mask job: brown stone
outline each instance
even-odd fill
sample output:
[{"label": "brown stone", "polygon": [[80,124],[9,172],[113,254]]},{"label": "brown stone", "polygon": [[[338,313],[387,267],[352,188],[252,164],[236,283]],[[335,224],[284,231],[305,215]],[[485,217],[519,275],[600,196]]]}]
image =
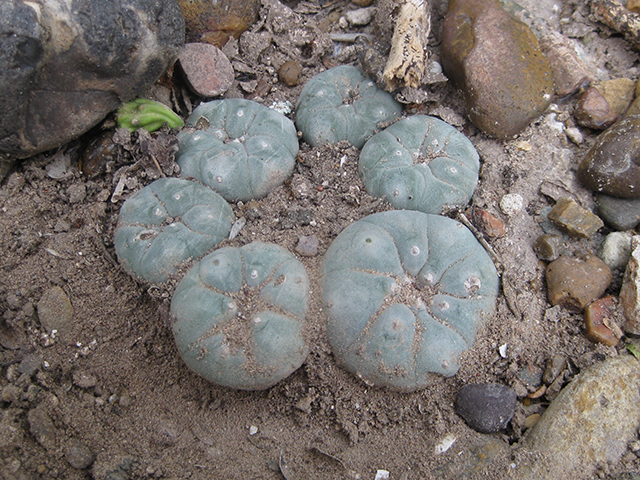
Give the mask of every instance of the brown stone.
[{"label": "brown stone", "polygon": [[552,31],[543,36],[540,40],[540,47],[548,61],[552,74],[554,82],[556,94],[561,97],[565,97],[574,93],[579,89],[597,78],[590,71],[584,62],[578,56],[571,43],[571,40],[560,33]]},{"label": "brown stone", "polygon": [[302,71],[301,65],[297,62],[293,61],[285,61],[279,69],[278,74],[280,79],[285,85],[289,86],[293,86],[297,85]]},{"label": "brown stone", "polygon": [[578,177],[585,186],[593,191],[621,198],[640,198],[640,116],[630,116],[618,122],[601,134],[580,165],[577,172]]},{"label": "brown stone", "polygon": [[634,93],[636,84],[633,80],[625,78],[616,79],[595,83],[594,87],[599,90],[612,109],[618,116],[622,116],[628,109],[634,97]]},{"label": "brown stone", "polygon": [[234,71],[230,62],[221,50],[215,46],[207,43],[188,43],[179,56],[179,61],[187,83],[190,89],[197,95],[207,98],[219,96],[226,92],[232,86],[234,79]]},{"label": "brown stone", "polygon": [[551,71],[535,37],[528,26],[518,20],[502,8],[498,0],[451,0],[444,24],[442,47],[442,63],[445,74],[464,95],[469,117],[474,124],[489,135],[499,138],[507,138],[519,133],[533,120],[541,115],[550,104],[554,89]]},{"label": "brown stone", "polygon": [[578,312],[583,310],[587,305],[602,296],[612,279],[611,269],[601,260],[597,256],[589,255],[579,258],[569,257],[563,255],[548,265],[546,272],[546,279],[548,291],[548,300],[553,305],[560,305],[570,310]]},{"label": "brown stone", "polygon": [[597,232],[604,224],[602,220],[596,215],[580,206],[573,200],[566,198],[560,198],[548,215],[549,220],[570,234],[577,237],[588,238]]},{"label": "brown stone", "polygon": [[220,0],[216,1],[206,0],[177,0],[184,15],[186,24],[186,37],[188,42],[203,42],[210,43],[218,47],[224,46],[230,37],[238,38],[245,31],[258,19],[258,14],[261,4],[260,0]]},{"label": "brown stone", "polygon": [[496,238],[504,236],[506,233],[504,222],[499,219],[485,210],[475,207],[472,210],[472,219],[475,227],[490,238]]},{"label": "brown stone", "polygon": [[608,346],[616,346],[622,336],[622,332],[616,322],[618,301],[616,297],[612,296],[608,296],[596,300],[586,307],[584,314],[585,324],[586,330],[585,334],[591,341],[602,343]]},{"label": "brown stone", "polygon": [[617,120],[618,116],[611,107],[599,90],[594,87],[590,87],[584,91],[577,102],[574,114],[577,123],[588,128],[597,129],[605,129],[612,125]]}]

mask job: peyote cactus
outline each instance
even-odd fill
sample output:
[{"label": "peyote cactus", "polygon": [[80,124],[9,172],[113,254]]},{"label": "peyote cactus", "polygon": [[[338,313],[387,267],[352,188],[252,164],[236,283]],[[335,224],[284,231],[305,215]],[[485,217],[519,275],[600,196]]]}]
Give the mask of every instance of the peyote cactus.
[{"label": "peyote cactus", "polygon": [[128,272],[148,282],[159,283],[166,281],[170,275],[176,272],[181,264],[190,259],[198,259],[227,237],[234,221],[234,215],[229,205],[218,194],[206,187],[187,180],[172,178],[163,178],[153,182],[138,192],[124,203],[120,211],[118,223],[115,233],[115,247],[120,262]]},{"label": "peyote cactus", "polygon": [[238,389],[259,390],[268,388],[289,375],[301,366],[308,353],[308,347],[304,337],[304,323],[308,301],[309,282],[303,265],[285,249],[273,244],[255,242],[240,248],[224,247],[208,255],[192,267],[176,288],[171,305],[175,341],[181,356],[190,368],[203,377],[217,384]]},{"label": "peyote cactus", "polygon": [[356,147],[361,148],[367,138],[377,132],[382,123],[396,120],[402,113],[402,107],[391,94],[380,89],[356,67],[345,65],[327,70],[315,76],[306,84],[301,93],[296,106],[296,124],[306,142],[313,146],[346,140]]},{"label": "peyote cactus", "polygon": [[180,147],[176,157],[183,177],[196,179],[212,188],[228,201],[245,201],[262,198],[286,180],[292,172],[299,146],[296,132],[293,122],[280,113],[252,101],[240,99],[224,99],[201,104],[187,120],[187,124],[201,129],[182,132],[179,137]]},{"label": "peyote cactus", "polygon": [[451,376],[458,372],[458,357],[473,344],[477,330],[483,322],[493,315],[498,289],[498,276],[492,261],[469,230],[450,218],[411,211],[389,211],[368,216],[346,228],[334,241],[326,253],[324,264],[323,293],[325,309],[328,314],[328,339],[339,362],[367,383],[399,390],[410,391],[425,387],[440,375]]},{"label": "peyote cactus", "polygon": [[368,193],[373,196],[386,198],[395,209],[417,210],[427,213],[440,214],[444,205],[467,205],[478,182],[479,156],[472,144],[464,135],[448,124],[436,118],[423,115],[414,115],[396,123],[369,139],[362,149],[359,160],[359,172]]},{"label": "peyote cactus", "polygon": [[169,108],[163,104],[152,100],[139,98],[124,104],[117,110],[116,119],[118,126],[127,128],[131,133],[141,128],[151,132],[158,130],[166,123],[172,128],[178,128],[184,125],[183,120]]}]

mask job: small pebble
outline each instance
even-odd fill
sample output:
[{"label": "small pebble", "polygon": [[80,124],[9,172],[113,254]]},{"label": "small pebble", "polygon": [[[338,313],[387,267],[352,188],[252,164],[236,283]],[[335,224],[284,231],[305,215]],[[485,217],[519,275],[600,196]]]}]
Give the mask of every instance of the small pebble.
[{"label": "small pebble", "polygon": [[318,248],[319,242],[318,238],[314,235],[309,236],[301,235],[298,240],[298,243],[295,248],[295,251],[301,255],[306,256],[316,256],[318,253]]},{"label": "small pebble", "polygon": [[92,465],[95,459],[95,456],[88,447],[79,441],[74,439],[70,443],[65,450],[65,458],[72,467],[80,470],[85,469]]},{"label": "small pebble", "polygon": [[37,310],[39,321],[48,334],[55,330],[57,331],[57,335],[64,339],[68,340],[70,333],[74,311],[73,307],[68,297],[62,288],[58,286],[54,286],[47,290],[41,297],[37,305]]},{"label": "small pebble", "polygon": [[600,135],[579,166],[577,175],[581,182],[590,190],[621,198],[640,198],[640,165],[635,162],[640,162],[640,116],[632,116],[624,119],[615,124]]},{"label": "small pebble", "polygon": [[526,364],[523,368],[519,369],[515,377],[522,382],[529,392],[533,392],[537,390],[541,386],[542,380],[543,370],[535,365]]},{"label": "small pebble", "polygon": [[562,252],[563,246],[563,241],[561,235],[551,234],[542,234],[535,242],[533,246],[534,251],[539,259],[549,262],[556,260]]},{"label": "small pebble", "polygon": [[595,78],[586,65],[577,54],[570,39],[558,32],[551,31],[540,38],[540,47],[548,62],[553,76],[556,94],[560,97],[565,97],[572,94]]},{"label": "small pebble", "polygon": [[518,213],[523,210],[524,206],[524,200],[522,196],[518,194],[507,194],[502,197],[500,204],[500,208],[503,213],[508,216],[512,216]]},{"label": "small pebble", "polygon": [[619,299],[626,318],[623,328],[626,332],[634,334],[640,334],[640,236],[634,235],[632,239],[630,258],[625,271]]},{"label": "small pebble", "polygon": [[186,79],[187,84],[192,91],[199,96],[207,98],[220,96],[230,88],[234,80],[234,70],[229,60],[220,49],[209,43],[187,43],[179,56],[179,62]]},{"label": "small pebble", "polygon": [[505,428],[513,416],[515,412],[517,398],[515,392],[505,385],[494,383],[466,385],[459,390],[455,403],[455,410],[467,423],[473,429],[481,433],[493,433]]},{"label": "small pebble", "polygon": [[287,61],[283,63],[278,72],[279,77],[282,82],[286,85],[291,87],[297,85],[299,81],[302,71],[302,67],[298,62],[292,61]]},{"label": "small pebble", "polygon": [[375,14],[377,9],[374,7],[367,8],[360,8],[355,10],[349,11],[344,15],[348,23],[352,26],[364,26],[369,24],[372,20]]},{"label": "small pebble", "polygon": [[560,198],[548,215],[550,221],[570,234],[577,237],[588,238],[597,232],[604,224],[598,216],[580,206],[573,200],[566,198]]},{"label": "small pebble", "polygon": [[594,342],[598,342],[611,347],[616,346],[623,334],[616,322],[618,315],[617,309],[618,305],[618,301],[616,297],[612,296],[608,296],[596,300],[586,307],[584,315],[586,329],[585,334],[587,338]]},{"label": "small pebble", "polygon": [[567,365],[567,357],[561,354],[557,354],[546,360],[546,363],[542,378],[543,383],[548,386],[554,382],[559,375],[563,372]]},{"label": "small pebble", "polygon": [[44,358],[41,354],[37,353],[33,353],[25,356],[20,363],[18,367],[18,371],[23,374],[30,376],[34,374],[41,366]]},{"label": "small pebble", "polygon": [[373,2],[373,0],[352,0],[352,3],[360,7],[366,7],[370,6]]},{"label": "small pebble", "polygon": [[598,89],[610,106],[612,110],[616,115],[621,116],[625,113],[633,100],[636,82],[627,78],[617,78],[619,79],[608,80],[595,83],[594,87]]},{"label": "small pebble", "polygon": [[587,255],[577,258],[569,257],[563,255],[548,265],[546,272],[546,279],[549,303],[553,305],[560,305],[570,310],[578,312],[583,310],[589,303],[601,297],[612,280],[612,271],[604,262],[594,255]]},{"label": "small pebble", "polygon": [[490,238],[498,238],[505,235],[506,231],[504,223],[493,215],[486,211],[475,206],[472,210],[472,218],[474,226],[483,233]]},{"label": "small pebble", "polygon": [[599,90],[594,87],[590,87],[582,93],[576,105],[574,116],[578,124],[591,129],[603,130],[612,125],[618,119],[618,115],[611,107]]},{"label": "small pebble", "polygon": [[596,194],[596,204],[599,216],[612,228],[619,231],[631,230],[640,224],[640,198],[635,198],[631,199],[625,198],[619,198],[608,195],[600,194]]},{"label": "small pebble", "polygon": [[38,407],[28,412],[27,417],[31,434],[41,446],[48,450],[54,449],[56,445],[56,429],[48,413],[42,407]]},{"label": "small pebble", "polygon": [[96,376],[84,371],[78,370],[73,372],[72,377],[74,385],[79,387],[85,389],[91,388],[97,385],[98,380]]},{"label": "small pebble", "polygon": [[598,256],[612,269],[620,269],[625,267],[629,260],[631,253],[631,243],[633,235],[631,232],[612,232],[606,236]]},{"label": "small pebble", "polygon": [[565,129],[565,133],[568,139],[572,141],[575,145],[580,145],[584,142],[584,138],[579,128],[575,127],[569,127]]},{"label": "small pebble", "polygon": [[73,204],[79,203],[83,202],[86,198],[87,194],[86,190],[86,186],[83,182],[78,184],[73,184],[67,189],[67,193],[69,197],[69,202]]}]

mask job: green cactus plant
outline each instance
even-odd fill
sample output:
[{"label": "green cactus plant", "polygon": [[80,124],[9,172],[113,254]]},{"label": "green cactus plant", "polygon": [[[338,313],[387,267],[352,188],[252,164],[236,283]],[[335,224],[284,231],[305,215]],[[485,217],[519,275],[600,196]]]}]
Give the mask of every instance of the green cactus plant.
[{"label": "green cactus plant", "polygon": [[402,115],[402,107],[391,94],[380,89],[356,67],[345,65],[327,70],[314,77],[303,87],[296,106],[296,125],[303,135],[304,140],[312,146],[337,143],[342,140],[346,140],[356,147],[361,148],[368,137],[376,133],[384,122],[392,121]]},{"label": "green cactus plant", "polygon": [[325,310],[328,315],[327,335],[335,356],[343,366],[369,384],[410,392],[425,387],[441,375],[452,376],[458,371],[458,357],[473,344],[478,327],[493,315],[498,291],[498,276],[492,261],[472,233],[461,224],[446,217],[417,212],[396,210],[371,215],[351,225],[338,235],[326,253],[323,268],[323,294]]},{"label": "green cactus plant", "polygon": [[117,123],[120,128],[127,128],[131,133],[141,128],[151,132],[159,130],[166,122],[170,128],[178,128],[184,125],[183,120],[169,108],[163,104],[155,101],[143,98],[139,98],[122,105],[116,112],[116,119]]},{"label": "green cactus plant", "polygon": [[263,198],[291,175],[299,149],[297,135],[293,122],[280,113],[252,101],[240,99],[225,99],[205,103],[196,108],[187,120],[188,125],[197,128],[183,131],[179,136],[180,148],[175,158],[181,169],[181,176],[198,180],[213,189],[228,201],[246,201]]},{"label": "green cactus plant", "polygon": [[127,271],[139,278],[152,283],[161,283],[178,270],[179,266],[190,259],[198,259],[227,237],[235,220],[232,210],[225,200],[209,188],[186,180],[174,178],[163,178],[153,182],[126,200],[121,209],[115,233],[115,249],[120,262]]},{"label": "green cactus plant", "polygon": [[440,214],[444,205],[455,205],[462,206],[468,203],[478,182],[479,156],[469,139],[448,124],[436,118],[423,115],[414,115],[396,123],[369,139],[362,149],[359,159],[359,173],[369,194],[378,197],[385,197],[394,208],[420,211],[427,213]]},{"label": "green cactus plant", "polygon": [[267,243],[255,242],[240,248],[224,247],[208,255],[192,267],[179,284],[172,299],[170,312],[172,316],[175,341],[182,358],[191,369],[211,382],[236,389],[259,390],[268,388],[292,373],[304,362],[309,350],[305,338],[305,319],[308,301],[309,281],[303,266],[295,257],[281,247]]}]

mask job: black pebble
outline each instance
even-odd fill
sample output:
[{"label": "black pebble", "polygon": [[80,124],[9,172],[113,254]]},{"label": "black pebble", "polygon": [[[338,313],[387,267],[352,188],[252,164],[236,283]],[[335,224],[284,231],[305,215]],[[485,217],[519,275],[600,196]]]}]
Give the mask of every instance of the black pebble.
[{"label": "black pebble", "polygon": [[455,410],[467,423],[473,429],[481,433],[493,433],[505,428],[515,413],[517,399],[514,390],[501,384],[493,383],[473,384],[462,387],[458,393],[455,404]]}]

